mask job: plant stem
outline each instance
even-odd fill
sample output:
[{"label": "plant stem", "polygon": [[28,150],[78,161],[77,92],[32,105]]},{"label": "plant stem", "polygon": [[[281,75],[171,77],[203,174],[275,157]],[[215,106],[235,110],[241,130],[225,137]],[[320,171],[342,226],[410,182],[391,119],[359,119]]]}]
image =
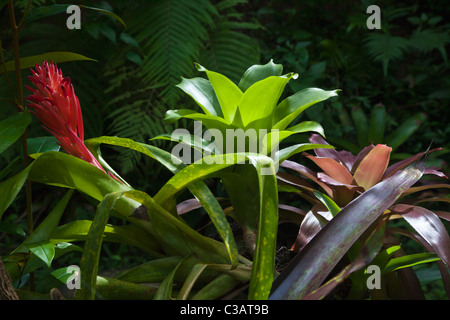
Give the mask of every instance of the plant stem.
[{"label": "plant stem", "polygon": [[[16,23],[14,11],[13,1],[11,0],[8,3],[8,9],[10,20],[13,44],[14,52],[15,66],[16,82],[17,92],[18,108],[20,112],[25,112],[23,90],[21,72],[20,62],[19,39],[19,29]],[[32,234],[33,230],[32,196],[31,182],[28,178],[25,183],[26,193],[27,226],[28,234]],[[21,138],[22,146],[24,167],[26,168],[29,164],[28,154],[27,139],[26,129]],[[34,274],[30,274],[30,284],[31,290],[34,290]]]}]

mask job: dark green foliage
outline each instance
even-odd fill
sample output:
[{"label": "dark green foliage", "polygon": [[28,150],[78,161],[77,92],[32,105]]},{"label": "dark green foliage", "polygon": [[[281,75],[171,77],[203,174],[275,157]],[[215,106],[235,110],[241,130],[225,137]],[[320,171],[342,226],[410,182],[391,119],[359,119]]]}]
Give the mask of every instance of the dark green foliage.
[{"label": "dark green foliage", "polygon": [[[447,148],[441,153],[445,159],[449,146],[448,137],[450,132],[447,124],[450,117],[449,104],[450,93],[448,63],[448,44],[450,39],[449,10],[445,1],[422,2],[418,1],[381,1],[377,3],[381,10],[381,30],[368,30],[365,23],[369,16],[366,12],[367,7],[373,3],[369,1],[315,1],[287,2],[260,0],[253,0],[254,15],[265,28],[257,32],[257,37],[260,41],[263,60],[271,57],[283,64],[286,69],[297,71],[300,75],[298,80],[290,84],[294,91],[307,86],[339,88],[343,90],[337,101],[309,111],[309,117],[325,126],[326,137],[357,142],[358,131],[350,116],[355,104],[369,118],[375,105],[381,103],[386,107],[385,138],[403,124],[408,118],[420,112],[426,113],[427,118],[402,146],[396,152],[414,154],[427,147],[434,138],[434,145]],[[386,139],[376,142],[387,143]]]}]

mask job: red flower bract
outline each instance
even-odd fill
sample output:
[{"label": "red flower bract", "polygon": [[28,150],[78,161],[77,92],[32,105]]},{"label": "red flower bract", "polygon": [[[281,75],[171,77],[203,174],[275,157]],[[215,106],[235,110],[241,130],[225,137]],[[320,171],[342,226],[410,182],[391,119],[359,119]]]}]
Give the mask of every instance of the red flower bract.
[{"label": "red flower bract", "polygon": [[61,147],[68,153],[74,156],[84,160],[104,171],[101,166],[84,144],[84,132],[82,115],[79,101],[75,93],[69,77],[63,78],[62,71],[58,69],[56,64],[44,62],[40,65],[36,65],[35,70],[31,69],[32,75],[28,77],[36,88],[27,87],[33,94],[26,98],[30,103],[28,106],[34,110],[30,110],[42,123],[45,129],[52,133],[56,138]]}]

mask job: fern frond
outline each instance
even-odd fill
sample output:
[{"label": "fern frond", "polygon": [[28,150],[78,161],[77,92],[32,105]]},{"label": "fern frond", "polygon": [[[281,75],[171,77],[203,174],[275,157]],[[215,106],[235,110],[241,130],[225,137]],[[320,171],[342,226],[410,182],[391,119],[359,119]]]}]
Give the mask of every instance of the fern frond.
[{"label": "fern frond", "polygon": [[259,46],[257,42],[249,36],[243,32],[243,30],[256,29],[260,28],[259,24],[232,20],[237,17],[233,6],[247,1],[232,1],[225,0],[217,4],[216,7],[220,12],[220,16],[209,36],[208,40],[200,58],[200,63],[211,70],[218,70],[232,80],[237,82],[249,66],[259,63],[260,57]]},{"label": "fern frond", "polygon": [[387,75],[388,67],[389,62],[396,59],[399,59],[408,48],[409,47],[409,43],[408,39],[387,34],[381,33],[370,33],[366,38],[366,47],[369,53],[375,61],[381,61],[383,64],[383,71],[385,76]]},{"label": "fern frond", "polygon": [[437,48],[440,52],[446,64],[447,62],[447,56],[446,52],[445,47],[450,41],[450,34],[447,32],[439,32],[429,29],[424,30],[416,30],[412,35],[410,39],[411,44],[413,48],[423,53],[427,53]]},{"label": "fern frond", "polygon": [[164,86],[160,94],[169,104],[173,104],[178,98],[181,93],[174,85],[179,82],[181,76],[193,76],[194,69],[192,63],[197,60],[203,41],[207,40],[208,29],[213,23],[213,17],[216,13],[214,6],[207,0],[168,0],[160,1],[141,1],[142,7],[142,14],[135,18],[130,28],[130,32],[140,44],[143,52],[146,56],[142,64],[141,74],[145,83],[152,85],[158,83]]}]

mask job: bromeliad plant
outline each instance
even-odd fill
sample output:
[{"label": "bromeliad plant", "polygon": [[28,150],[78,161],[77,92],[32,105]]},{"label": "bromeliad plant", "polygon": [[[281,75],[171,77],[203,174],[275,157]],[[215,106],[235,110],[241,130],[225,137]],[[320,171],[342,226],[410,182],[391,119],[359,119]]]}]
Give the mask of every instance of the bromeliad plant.
[{"label": "bromeliad plant", "polygon": [[[251,153],[270,157],[269,161],[277,168],[282,161],[297,153],[319,147],[326,148],[332,146],[305,143],[292,145],[279,149],[280,142],[294,134],[314,131],[324,135],[323,127],[313,121],[304,121],[295,125],[289,126],[303,111],[317,103],[336,96],[338,90],[327,91],[316,88],[305,89],[279,101],[289,81],[299,76],[293,73],[283,74],[283,66],[271,61],[264,65],[254,65],[245,72],[237,85],[220,73],[214,72],[196,64],[198,71],[206,73],[207,79],[199,77],[191,79],[183,78],[178,87],[191,97],[201,109],[203,113],[188,109],[170,110],[166,113],[166,121],[172,122],[181,118],[185,118],[201,122],[207,129],[206,134],[191,135],[185,130],[176,134],[159,136],[154,139],[168,139],[192,146],[204,156],[213,155],[222,155],[226,153]],[[228,213],[240,226],[243,232],[245,245],[251,255],[254,251],[257,227],[262,213],[269,207],[261,200],[258,179],[251,165],[243,164],[220,172],[220,177],[232,203],[232,211]],[[244,141],[234,142],[235,137]]]},{"label": "bromeliad plant", "polygon": [[[412,201],[410,196],[418,192],[439,188],[449,189],[450,185],[441,183],[413,186],[423,174],[432,174],[445,178],[447,177],[436,168],[425,168],[425,156],[434,150],[424,152],[389,166],[391,148],[385,145],[367,146],[356,156],[347,151],[339,151],[328,149],[315,149],[315,156],[305,153],[305,157],[312,160],[323,172],[316,172],[298,163],[287,160],[280,165],[286,169],[296,171],[299,176],[283,172],[278,174],[281,190],[292,191],[293,186],[302,196],[314,205],[301,222],[297,238],[291,249],[299,253],[287,270],[278,280],[277,288],[273,294],[273,298],[291,298],[320,299],[329,294],[348,276],[352,282],[352,289],[343,296],[356,299],[367,297],[368,291],[363,267],[372,262],[380,267],[383,277],[383,290],[371,292],[371,298],[386,298],[423,297],[422,290],[415,274],[411,269],[402,269],[413,265],[437,260],[447,292],[450,296],[450,276],[446,267],[450,264],[450,239],[447,231],[440,218],[449,220],[450,216],[448,212],[434,212],[417,205],[421,201]],[[394,234],[398,234],[412,238],[422,245],[428,253],[408,255],[404,253]],[[319,289],[321,283],[332,269],[345,256],[349,264]],[[415,231],[410,231],[392,227],[388,223],[402,217]],[[309,141],[313,143],[327,144],[321,136],[313,134]],[[309,268],[315,271],[308,276],[300,275]],[[402,274],[398,279],[390,273],[397,270]]]}]

